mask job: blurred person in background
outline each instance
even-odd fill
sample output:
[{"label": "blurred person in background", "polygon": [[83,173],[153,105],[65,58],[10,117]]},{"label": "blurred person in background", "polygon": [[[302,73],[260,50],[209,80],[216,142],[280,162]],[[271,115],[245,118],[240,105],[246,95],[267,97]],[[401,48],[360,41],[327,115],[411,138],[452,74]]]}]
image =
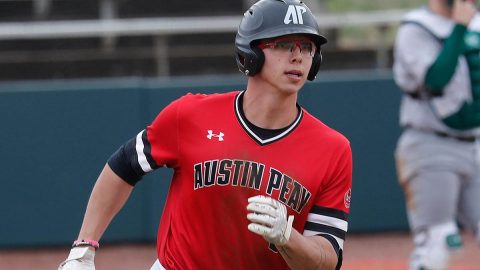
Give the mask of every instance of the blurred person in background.
[{"label": "blurred person in background", "polygon": [[239,69],[248,76],[247,90],[211,95],[189,94],[169,104],[147,128],[141,131],[111,156],[97,180],[88,203],[81,229],[67,259],[59,266],[60,270],[93,270],[95,251],[99,246],[98,242],[111,221],[127,200],[135,184],[147,173],[160,167],[173,168],[174,174],[158,230],[157,247],[158,259],[150,269],[319,269],[332,270],[341,268],[343,246],[347,231],[351,194],[352,156],[349,142],[344,136],[328,127],[297,104],[298,93],[306,81],[315,79],[321,63],[321,46],[327,41],[320,33],[315,17],[304,3],[297,0],[260,0],[244,14],[235,40],[236,58]]},{"label": "blurred person in background", "polygon": [[452,255],[463,245],[457,221],[469,228],[480,242],[480,146],[480,57],[480,18],[473,0],[429,0],[427,6],[407,13],[398,31],[394,51],[394,77],[397,84],[403,91],[400,113],[400,123],[404,131],[398,141],[395,155],[399,180],[404,189],[408,219],[414,242],[414,249],[410,257],[410,270],[439,270],[450,269]]}]

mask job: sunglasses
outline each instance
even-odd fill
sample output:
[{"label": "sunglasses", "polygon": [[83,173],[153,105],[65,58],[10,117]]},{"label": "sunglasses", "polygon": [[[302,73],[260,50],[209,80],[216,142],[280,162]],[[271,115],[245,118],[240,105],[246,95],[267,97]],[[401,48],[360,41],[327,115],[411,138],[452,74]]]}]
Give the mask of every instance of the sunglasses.
[{"label": "sunglasses", "polygon": [[309,40],[287,39],[277,39],[275,40],[268,41],[263,41],[257,46],[261,49],[270,48],[279,51],[292,53],[297,46],[300,50],[301,54],[306,55],[313,57],[315,52],[316,48],[315,44]]}]

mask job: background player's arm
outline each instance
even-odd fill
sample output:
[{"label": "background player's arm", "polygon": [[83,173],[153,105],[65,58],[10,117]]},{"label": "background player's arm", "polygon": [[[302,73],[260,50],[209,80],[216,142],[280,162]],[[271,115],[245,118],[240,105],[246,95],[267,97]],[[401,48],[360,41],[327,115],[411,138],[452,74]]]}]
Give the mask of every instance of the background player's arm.
[{"label": "background player's arm", "polygon": [[307,269],[320,269],[331,270],[335,269],[338,261],[337,255],[331,243],[326,238],[319,236],[304,236],[294,229],[292,229],[290,238],[286,245],[277,248],[284,259],[292,270]]},{"label": "background player's arm", "polygon": [[428,90],[434,94],[442,94],[444,88],[451,79],[456,71],[457,64],[459,56],[462,55],[464,48],[463,44],[464,36],[468,26],[476,13],[476,7],[472,2],[468,1],[456,0],[452,10],[452,19],[456,24],[451,33],[443,43],[443,46],[438,55],[435,61],[428,70],[425,79],[425,84]]},{"label": "background player's arm", "polygon": [[98,178],[89,199],[82,226],[79,234],[78,239],[86,239],[99,240],[110,223],[113,218],[123,206],[129,197],[134,187],[126,182],[114,173],[107,163]]}]

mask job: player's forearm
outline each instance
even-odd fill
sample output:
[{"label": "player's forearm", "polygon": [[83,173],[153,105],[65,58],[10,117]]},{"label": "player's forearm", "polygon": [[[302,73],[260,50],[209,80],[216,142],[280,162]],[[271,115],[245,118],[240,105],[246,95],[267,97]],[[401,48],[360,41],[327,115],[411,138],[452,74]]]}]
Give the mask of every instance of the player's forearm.
[{"label": "player's forearm", "polygon": [[302,235],[297,231],[293,229],[289,240],[285,246],[277,247],[280,253],[289,266],[293,270],[334,270],[338,261],[336,253],[331,245],[327,240],[320,236],[306,237]]},{"label": "player's forearm", "polygon": [[123,206],[127,200],[133,188],[114,173],[108,165],[106,165],[97,180],[90,197],[87,208],[79,235],[78,239],[86,239],[99,240],[110,223],[113,218]]},{"label": "player's forearm", "polygon": [[458,59],[462,52],[463,48],[462,44],[467,27],[466,26],[457,24],[454,28],[450,36],[445,41],[442,49],[434,62],[427,72],[425,79],[425,84],[430,92],[435,93],[442,93],[443,89],[448,83],[450,81],[456,70]]}]

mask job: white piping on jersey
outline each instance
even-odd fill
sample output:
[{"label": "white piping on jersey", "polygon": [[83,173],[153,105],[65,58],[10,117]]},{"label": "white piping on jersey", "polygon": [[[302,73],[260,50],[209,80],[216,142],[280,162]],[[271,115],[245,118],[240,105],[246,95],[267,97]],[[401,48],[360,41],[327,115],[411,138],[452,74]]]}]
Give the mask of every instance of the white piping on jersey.
[{"label": "white piping on jersey", "polygon": [[137,134],[136,139],[136,149],[138,160],[138,162],[142,169],[145,173],[149,172],[153,170],[148,162],[144,152],[144,146],[142,138],[143,133],[147,131],[143,130],[141,132]]},{"label": "white piping on jersey", "polygon": [[284,136],[290,132],[295,128],[302,117],[303,112],[300,108],[300,112],[295,121],[289,128],[280,134],[274,137],[264,140],[257,136],[248,126],[244,121],[240,112],[239,105],[239,98],[243,95],[245,91],[244,91],[237,95],[235,102],[235,109],[239,119],[244,128],[248,131],[251,136],[252,136],[262,144],[265,144],[276,140]]},{"label": "white piping on jersey", "polygon": [[335,236],[336,235],[329,234],[324,232],[320,232],[308,230],[304,230],[303,235],[306,236],[314,236],[320,234],[326,234],[332,236],[337,242],[341,250],[342,249],[343,249],[344,244],[344,240]]}]

